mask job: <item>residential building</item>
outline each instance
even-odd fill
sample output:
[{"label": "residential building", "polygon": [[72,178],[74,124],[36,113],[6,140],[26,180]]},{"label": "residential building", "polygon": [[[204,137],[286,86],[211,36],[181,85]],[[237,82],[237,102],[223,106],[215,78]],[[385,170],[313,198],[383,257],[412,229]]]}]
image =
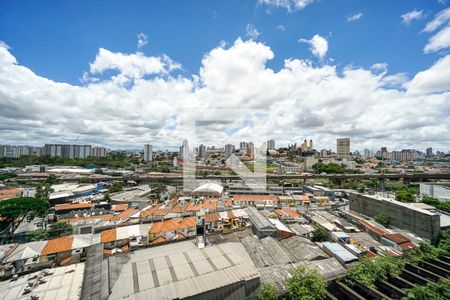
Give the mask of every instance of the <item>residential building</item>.
[{"label": "residential building", "polygon": [[350,138],[340,138],[336,140],[338,141],[337,142],[336,157],[339,159],[348,158],[346,159],[350,158]]},{"label": "residential building", "polygon": [[235,150],[235,146],[231,144],[226,144],[224,149],[225,153],[225,159],[229,158],[234,152]]},{"label": "residential building", "polygon": [[267,150],[273,150],[277,149],[275,147],[275,140],[271,139],[267,141]]},{"label": "residential building", "polygon": [[146,164],[150,164],[152,163],[153,155],[153,149],[152,145],[148,144],[145,144],[144,147],[144,158],[143,156],[144,161]]},{"label": "residential building", "polygon": [[429,158],[433,157],[433,151],[432,147],[430,147],[426,149],[426,157]]},{"label": "residential building", "polygon": [[204,159],[206,156],[206,146],[202,144],[200,144],[200,146],[198,148],[198,158],[200,159]]},{"label": "residential building", "polygon": [[91,150],[91,156],[94,157],[106,157],[109,151],[110,150],[105,147],[92,147]]}]

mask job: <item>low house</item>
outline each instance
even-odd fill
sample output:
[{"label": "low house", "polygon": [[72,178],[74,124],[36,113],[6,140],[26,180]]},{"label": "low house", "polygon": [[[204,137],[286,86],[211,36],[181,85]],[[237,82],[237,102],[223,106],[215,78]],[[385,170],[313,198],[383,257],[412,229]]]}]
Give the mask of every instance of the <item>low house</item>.
[{"label": "low house", "polygon": [[55,205],[55,214],[60,215],[62,215],[70,213],[74,211],[78,211],[87,210],[93,209],[95,206],[95,204],[90,202],[79,202],[75,203],[61,204]]},{"label": "low house", "polygon": [[196,221],[195,217],[188,217],[180,220],[173,220],[175,219],[154,223],[152,227],[150,228],[148,236],[148,241],[154,244],[189,238],[196,236]]},{"label": "low house", "polygon": [[381,243],[384,245],[389,246],[397,250],[402,252],[406,252],[411,250],[415,248],[415,245],[408,238],[401,234],[397,233],[392,233],[394,234],[385,234],[385,235],[381,237]]},{"label": "low house", "polygon": [[101,232],[101,241],[104,245],[104,254],[109,255],[126,252],[131,249],[133,249],[144,246],[148,244],[148,236],[149,230],[153,224],[136,224],[138,225],[125,226],[111,229],[107,230]]},{"label": "low house", "polygon": [[270,218],[269,217],[269,221],[276,229],[276,236],[279,240],[280,239],[288,238],[295,235],[295,233],[291,230],[284,224],[279,220],[278,219]]},{"label": "low house", "polygon": [[0,192],[0,200],[4,200],[13,198],[21,196],[23,192],[22,189],[1,189]]},{"label": "low house", "polygon": [[279,199],[277,196],[265,195],[234,195],[233,198],[233,204],[238,207],[254,206],[255,207],[259,209],[262,209],[273,210],[274,208],[279,206]]},{"label": "low house", "polygon": [[281,210],[283,209],[276,209],[275,212],[280,220],[287,223],[307,223],[306,219],[303,218],[300,214],[293,210],[287,209]]},{"label": "low house", "polygon": [[277,231],[274,225],[259,211],[255,207],[251,206],[247,206],[245,210],[249,218],[249,220],[252,225],[253,232],[259,237],[257,238],[261,238],[269,236],[274,237],[276,236],[276,231]]}]

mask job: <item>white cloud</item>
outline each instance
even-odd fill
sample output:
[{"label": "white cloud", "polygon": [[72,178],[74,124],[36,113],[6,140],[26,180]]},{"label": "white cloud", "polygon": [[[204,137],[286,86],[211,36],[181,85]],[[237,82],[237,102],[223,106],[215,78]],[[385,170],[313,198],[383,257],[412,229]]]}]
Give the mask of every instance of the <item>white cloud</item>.
[{"label": "white cloud", "polygon": [[450,20],[450,7],[443,10],[436,14],[433,20],[427,23],[423,31],[426,32],[431,32],[437,29],[443,25],[447,25]]},{"label": "white cloud", "polygon": [[434,52],[450,47],[450,26],[447,26],[438,32],[430,38],[428,42],[424,48],[424,53],[430,53]]},{"label": "white cloud", "polygon": [[[450,55],[447,55],[436,62],[433,66],[426,70],[418,73],[415,76],[411,81],[406,84],[409,92],[414,93],[435,93],[450,90]],[[450,100],[450,98],[446,99]]]},{"label": "white cloud", "polygon": [[168,56],[155,57],[157,56],[146,56],[142,53],[138,52],[134,54],[127,54],[116,52],[112,52],[101,47],[95,59],[90,65],[90,70],[91,74],[101,74],[108,70],[117,70],[124,79],[138,79],[144,77],[145,75],[158,74],[164,74],[170,71],[182,68],[179,64],[173,61]]},{"label": "white cloud", "polygon": [[423,10],[417,11],[419,10],[414,10],[401,15],[403,25],[404,24],[409,25],[412,21],[421,19],[424,17],[423,12]]},{"label": "white cloud", "polygon": [[[302,141],[306,138],[313,138],[318,148],[334,148],[336,137],[348,136],[352,138],[352,149],[375,148],[385,145],[392,149],[433,147],[444,150],[450,149],[450,91],[450,56],[444,57],[427,70],[417,73],[411,81],[403,73],[389,74],[385,64],[375,64],[372,69],[348,68],[338,72],[335,65],[315,65],[307,60],[296,58],[286,59],[281,69],[274,70],[268,67],[268,62],[275,57],[269,45],[249,40],[238,39],[228,45],[223,43],[208,52],[202,59],[199,73],[188,77],[172,74],[170,65],[180,65],[167,58],[114,52],[100,48],[89,75],[100,75],[98,81],[79,86],[58,82],[39,76],[25,66],[19,64],[7,48],[0,44],[0,123],[2,143],[40,145],[50,142],[102,144],[117,148],[134,148],[148,142],[158,146],[178,146],[184,137],[180,129],[180,115],[189,109],[193,118],[199,114],[217,117],[230,117],[229,113],[213,112],[215,108],[226,107],[236,109],[231,123],[206,124],[199,129],[199,142],[215,146],[247,140],[254,135],[275,137],[279,145]],[[260,114],[248,116],[243,112],[248,108],[260,110]],[[133,78],[124,86],[118,78]],[[117,74],[110,75],[109,69],[115,69]],[[404,88],[397,87],[404,81]]]},{"label": "white cloud", "polygon": [[139,50],[143,48],[144,46],[148,44],[148,36],[143,33],[139,33],[138,35],[137,33],[138,44],[137,42],[137,47]]},{"label": "white cloud", "polygon": [[317,57],[322,60],[325,56],[328,50],[328,44],[327,40],[323,37],[317,34],[310,39],[311,40],[305,39],[299,39],[299,42],[306,43],[310,45],[310,49],[313,55]]},{"label": "white cloud", "polygon": [[252,39],[255,40],[260,36],[260,32],[257,30],[253,24],[247,24],[246,29],[246,35]]},{"label": "white cloud", "polygon": [[308,5],[314,2],[314,0],[258,0],[258,3],[261,4],[268,5],[276,7],[285,8],[288,12],[292,12],[296,10],[300,10],[304,8]]},{"label": "white cloud", "polygon": [[363,13],[360,12],[360,13],[355,14],[347,17],[347,22],[350,22],[358,20],[363,16]]}]

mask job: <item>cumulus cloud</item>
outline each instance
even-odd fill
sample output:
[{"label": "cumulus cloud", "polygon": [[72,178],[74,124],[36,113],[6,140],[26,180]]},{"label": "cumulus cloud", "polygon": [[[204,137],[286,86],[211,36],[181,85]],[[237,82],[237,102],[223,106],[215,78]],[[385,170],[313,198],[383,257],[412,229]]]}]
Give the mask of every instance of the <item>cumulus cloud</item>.
[{"label": "cumulus cloud", "polygon": [[401,15],[402,21],[403,24],[408,25],[412,22],[412,21],[421,19],[424,17],[423,14],[423,10],[417,11],[419,10],[414,10]]},{"label": "cumulus cloud", "polygon": [[138,42],[137,43],[137,47],[139,50],[141,49],[146,45],[148,44],[148,36],[143,33],[140,33],[138,34],[137,35]]},{"label": "cumulus cloud", "polygon": [[[431,145],[436,148],[446,150],[450,149],[450,91],[450,56],[444,57],[428,69],[418,73],[410,80],[402,73],[390,75],[385,64],[375,65],[372,69],[358,68],[345,68],[341,72],[333,65],[316,65],[309,61],[299,58],[286,59],[281,69],[273,70],[267,64],[275,55],[270,46],[251,40],[238,39],[228,45],[222,43],[204,55],[198,74],[187,77],[173,73],[173,66],[181,65],[167,58],[123,53],[100,49],[88,72],[90,76],[99,76],[97,81],[78,86],[54,81],[38,75],[15,59],[10,49],[0,44],[0,126],[2,143],[41,145],[48,142],[92,143],[124,148],[138,147],[147,142],[163,147],[178,146],[185,136],[181,129],[184,115],[192,119],[203,117],[209,120],[200,126],[197,141],[208,145],[233,144],[259,136],[275,137],[279,145],[301,141],[305,138],[313,138],[318,148],[334,148],[336,138],[346,136],[352,138],[352,149],[375,148],[385,145],[391,148],[424,148]],[[126,86],[116,79],[119,75],[132,79]],[[116,75],[105,71],[115,69]],[[403,83],[403,87],[389,87]]]},{"label": "cumulus cloud", "polygon": [[314,0],[258,0],[258,3],[270,6],[278,7],[286,9],[288,12],[292,12],[296,10],[300,10],[304,8],[308,5],[314,2]]},{"label": "cumulus cloud", "polygon": [[421,72],[417,73],[413,79],[409,82],[406,85],[409,91],[413,93],[422,93],[439,92],[446,91],[450,90],[450,55],[447,55],[436,62],[433,66],[426,70]]},{"label": "cumulus cloud", "polygon": [[247,24],[246,29],[246,35],[252,39],[255,40],[260,36],[260,32],[257,30],[253,24]]},{"label": "cumulus cloud", "polygon": [[350,22],[358,20],[363,16],[363,13],[360,12],[360,13],[355,14],[347,17],[347,22]]},{"label": "cumulus cloud", "polygon": [[283,33],[286,29],[284,25],[279,25],[275,28],[279,31],[283,31]]},{"label": "cumulus cloud", "polygon": [[106,71],[111,70],[117,70],[120,74],[114,78],[136,79],[141,78],[146,75],[157,74],[165,74],[173,70],[180,69],[181,65],[173,61],[168,57],[164,55],[162,56],[146,56],[142,53],[138,52],[134,54],[127,54],[116,52],[112,52],[104,48],[100,48],[94,62],[90,63],[90,70],[91,74],[101,74]]},{"label": "cumulus cloud", "polygon": [[305,39],[299,39],[299,42],[304,43],[306,43],[310,45],[310,49],[313,55],[317,57],[322,60],[325,56],[328,50],[328,44],[327,40],[323,37],[317,34],[310,39],[311,40]]}]

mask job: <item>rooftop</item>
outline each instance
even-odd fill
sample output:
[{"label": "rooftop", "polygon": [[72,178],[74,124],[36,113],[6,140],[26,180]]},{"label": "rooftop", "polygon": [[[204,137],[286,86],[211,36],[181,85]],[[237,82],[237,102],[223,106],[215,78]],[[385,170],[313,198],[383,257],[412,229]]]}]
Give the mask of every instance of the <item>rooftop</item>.
[{"label": "rooftop", "polygon": [[168,299],[185,298],[223,287],[235,283],[258,278],[259,274],[242,245],[238,243],[226,243],[201,249],[197,248],[191,241],[186,241],[137,251],[128,255],[129,260],[118,273],[117,280],[112,288],[109,299]]}]

